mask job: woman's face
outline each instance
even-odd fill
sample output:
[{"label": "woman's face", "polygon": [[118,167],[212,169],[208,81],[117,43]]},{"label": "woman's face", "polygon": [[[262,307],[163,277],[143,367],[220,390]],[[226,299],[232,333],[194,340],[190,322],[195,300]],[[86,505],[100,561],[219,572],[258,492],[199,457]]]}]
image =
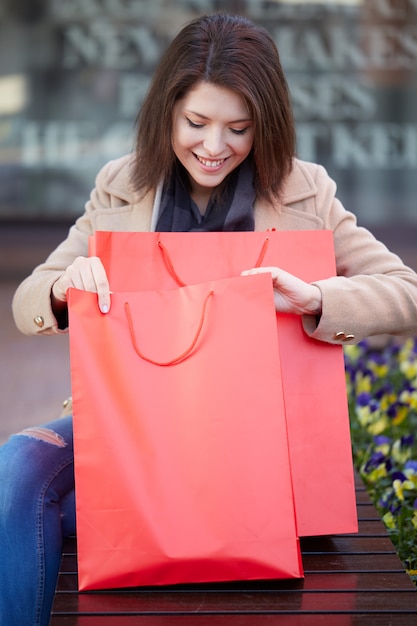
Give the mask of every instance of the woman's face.
[{"label": "woman's face", "polygon": [[252,148],[254,135],[254,124],[244,100],[240,95],[233,91],[207,82],[198,84],[176,103],[174,110],[172,145],[176,156],[188,172],[190,179],[192,196],[209,197],[214,188],[248,156]]}]

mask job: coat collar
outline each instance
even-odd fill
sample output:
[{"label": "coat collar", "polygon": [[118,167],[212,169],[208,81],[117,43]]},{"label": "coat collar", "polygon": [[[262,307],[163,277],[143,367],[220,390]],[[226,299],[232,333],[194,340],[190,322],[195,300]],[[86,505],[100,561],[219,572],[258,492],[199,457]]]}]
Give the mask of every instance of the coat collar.
[{"label": "coat collar", "polygon": [[133,186],[132,181],[131,173],[134,166],[134,154],[129,154],[112,162],[103,185],[105,192],[114,197],[116,197],[129,204],[133,204],[139,200],[140,196]]},{"label": "coat collar", "polygon": [[282,197],[282,204],[287,205],[304,200],[317,194],[317,186],[311,174],[299,159],[294,159],[293,168],[284,185]]},{"label": "coat collar", "polygon": [[[146,196],[142,196],[133,187],[131,180],[131,172],[134,162],[134,155],[130,154],[113,162],[110,167],[103,185],[104,191],[124,204],[135,206],[136,210],[138,223],[135,222],[134,226],[140,229],[153,229],[160,198],[159,190],[149,192]],[[317,194],[317,186],[313,177],[308,168],[302,160],[294,159],[293,168],[284,185],[281,202],[281,217],[277,215],[277,207],[271,207],[263,202],[256,202],[255,209],[256,228],[262,230],[276,226],[288,227],[286,220],[290,219],[291,225],[293,219],[286,215],[286,208],[306,199],[313,197]],[[298,220],[311,225],[317,218],[302,211],[296,211],[299,213]],[[295,207],[291,207],[291,212],[293,215]]]}]

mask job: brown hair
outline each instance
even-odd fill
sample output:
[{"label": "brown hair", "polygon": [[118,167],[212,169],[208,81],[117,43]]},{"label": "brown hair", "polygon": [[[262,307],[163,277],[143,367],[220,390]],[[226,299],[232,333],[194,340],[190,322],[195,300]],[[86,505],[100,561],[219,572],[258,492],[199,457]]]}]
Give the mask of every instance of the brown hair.
[{"label": "brown hair", "polygon": [[253,156],[255,167],[255,190],[258,196],[271,200],[280,193],[283,180],[291,170],[293,157],[295,153],[295,130],[288,88],[275,44],[270,34],[244,17],[219,13],[196,18],[184,27],[174,39],[163,56],[155,73],[147,95],[137,119],[136,155],[133,181],[137,190],[148,191],[171,174],[176,158],[171,145],[174,104],[196,85],[203,81],[231,89],[243,97],[253,118],[255,131],[254,137]]}]

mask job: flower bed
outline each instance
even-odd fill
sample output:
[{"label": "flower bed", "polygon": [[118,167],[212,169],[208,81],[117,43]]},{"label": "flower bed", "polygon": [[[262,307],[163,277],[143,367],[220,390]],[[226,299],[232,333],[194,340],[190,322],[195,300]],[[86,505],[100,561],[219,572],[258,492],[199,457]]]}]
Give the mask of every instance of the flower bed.
[{"label": "flower bed", "polygon": [[417,583],[417,374],[417,339],[411,338],[401,343],[391,343],[380,349],[365,341],[355,346],[345,346],[346,373],[354,462],[370,494],[371,499],[380,513],[401,560],[412,579]]}]

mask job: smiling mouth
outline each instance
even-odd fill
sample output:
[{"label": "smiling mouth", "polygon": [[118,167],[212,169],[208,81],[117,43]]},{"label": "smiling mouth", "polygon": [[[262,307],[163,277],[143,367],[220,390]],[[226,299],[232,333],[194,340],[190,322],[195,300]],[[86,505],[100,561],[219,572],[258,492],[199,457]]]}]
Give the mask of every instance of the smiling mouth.
[{"label": "smiling mouth", "polygon": [[213,168],[218,167],[224,163],[226,159],[211,160],[205,159],[197,155],[195,155],[198,161],[205,166]]}]

